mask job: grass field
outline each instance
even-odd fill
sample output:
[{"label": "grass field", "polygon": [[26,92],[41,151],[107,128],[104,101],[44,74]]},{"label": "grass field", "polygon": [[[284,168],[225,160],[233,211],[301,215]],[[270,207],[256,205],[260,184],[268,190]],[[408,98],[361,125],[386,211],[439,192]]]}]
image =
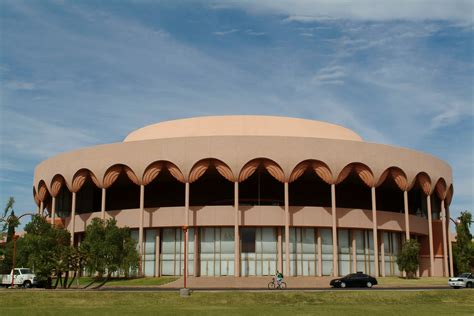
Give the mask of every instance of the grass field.
[{"label": "grass field", "polygon": [[377,278],[379,285],[386,286],[400,287],[419,286],[447,286],[448,281],[448,277],[426,277],[415,279],[406,279],[399,277],[381,277]]},{"label": "grass field", "polygon": [[[104,286],[157,286],[172,282],[178,279],[178,277],[161,277],[157,278],[151,277],[142,277],[144,278],[127,279],[119,278],[115,279],[113,278],[108,281]],[[71,289],[74,289],[78,287],[81,288],[92,282],[93,278],[89,277],[80,277],[78,283],[76,279],[71,286]],[[91,285],[91,287],[96,286],[102,282],[98,281]],[[54,279],[53,282],[54,285]]]},{"label": "grass field", "polygon": [[343,315],[467,315],[474,315],[474,290],[458,290],[412,291],[339,291],[315,292],[194,292],[189,298],[181,298],[177,292],[100,292],[82,291],[4,290],[0,291],[0,311],[2,315],[128,315],[136,314],[155,315],[285,315],[315,315],[320,314]]}]

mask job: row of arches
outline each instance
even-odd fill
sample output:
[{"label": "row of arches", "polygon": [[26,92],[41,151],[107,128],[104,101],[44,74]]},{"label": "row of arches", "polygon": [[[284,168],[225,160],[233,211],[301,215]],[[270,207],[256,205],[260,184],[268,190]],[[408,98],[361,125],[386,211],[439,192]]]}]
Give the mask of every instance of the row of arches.
[{"label": "row of arches", "polygon": [[[177,166],[168,161],[157,161],[147,167],[141,180],[127,165],[119,164],[111,166],[100,181],[89,169],[82,169],[76,172],[71,183],[67,183],[62,175],[58,174],[51,179],[50,190],[42,179],[33,193],[37,204],[42,204],[49,210],[52,205],[52,198],[55,198],[55,208],[60,216],[70,212],[72,192],[76,193],[76,208],[78,213],[101,210],[101,203],[105,203],[107,210],[139,208],[140,185],[144,186],[145,194],[144,207],[183,206],[185,202],[185,182],[190,183],[190,206],[219,205],[234,205],[234,182],[239,182],[239,193],[238,197],[240,205],[283,205],[285,176],[281,167],[269,158],[257,158],[247,163],[236,178],[225,163],[217,159],[207,158],[196,163],[186,179]],[[361,163],[349,163],[335,178],[326,163],[316,160],[305,160],[296,166],[288,178],[289,188],[289,206],[331,206],[330,186],[335,184],[338,207],[369,209],[371,201],[370,192],[371,188],[376,188],[378,197],[377,209],[386,211],[401,212],[403,208],[403,195],[405,190],[408,194],[410,213],[423,216],[426,212],[426,196],[431,196],[434,216],[439,213],[440,201],[444,200],[449,206],[452,196],[452,184],[448,189],[445,180],[441,177],[434,186],[426,172],[420,172],[410,184],[405,174],[399,167],[391,167],[385,170],[379,179],[375,179],[373,173],[369,167]],[[106,199],[102,201],[102,190],[107,190]]]}]

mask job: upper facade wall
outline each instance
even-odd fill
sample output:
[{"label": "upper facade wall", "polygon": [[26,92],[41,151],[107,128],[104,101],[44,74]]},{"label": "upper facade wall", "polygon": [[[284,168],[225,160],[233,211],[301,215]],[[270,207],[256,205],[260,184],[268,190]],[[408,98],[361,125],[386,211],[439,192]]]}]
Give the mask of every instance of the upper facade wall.
[{"label": "upper facade wall", "polygon": [[145,170],[152,162],[163,160],[171,162],[178,167],[186,179],[195,163],[205,158],[215,158],[228,165],[236,178],[246,163],[256,158],[268,158],[277,163],[282,169],[287,180],[295,167],[301,162],[309,159],[320,160],[328,166],[335,180],[344,167],[355,162],[365,164],[372,172],[377,181],[388,167],[399,167],[405,174],[410,184],[420,172],[424,172],[429,176],[433,189],[440,177],[445,180],[448,189],[452,183],[452,171],[448,164],[430,155],[412,150],[384,145],[355,141],[296,137],[232,136],[210,136],[208,137],[189,137],[128,142],[94,146],[60,154],[43,161],[36,167],[34,177],[34,186],[37,193],[39,181],[43,180],[49,191],[53,177],[58,174],[64,177],[66,184],[70,187],[75,173],[82,168],[88,169],[101,181],[108,168],[117,164],[123,164],[132,169],[138,179],[142,179]]}]

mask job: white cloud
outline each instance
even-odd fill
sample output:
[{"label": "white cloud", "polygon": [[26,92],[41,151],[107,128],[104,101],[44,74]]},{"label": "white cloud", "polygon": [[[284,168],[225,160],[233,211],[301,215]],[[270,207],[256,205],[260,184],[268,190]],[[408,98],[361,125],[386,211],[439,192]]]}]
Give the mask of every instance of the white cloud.
[{"label": "white cloud", "polygon": [[330,66],[320,69],[316,75],[312,78],[312,83],[319,85],[332,84],[339,85],[344,84],[344,79],[347,75],[345,69],[341,66],[336,66],[338,65],[334,66]]},{"label": "white cloud", "polygon": [[228,35],[233,33],[238,32],[238,29],[230,29],[232,30],[224,31],[219,31],[213,32],[213,34],[219,36],[223,36]]},{"label": "white cloud", "polygon": [[334,18],[341,19],[369,20],[374,21],[401,20],[413,20],[417,21],[430,20],[445,20],[468,21],[472,21],[472,14],[474,6],[472,0],[453,0],[449,1],[441,0],[361,0],[356,1],[350,0],[263,0],[256,1],[249,0],[215,0],[213,8],[217,9],[222,8],[228,9],[234,7],[242,8],[251,12],[259,14],[274,14],[287,15],[286,21],[311,22],[325,20]]},{"label": "white cloud", "polygon": [[29,82],[13,81],[9,81],[5,83],[4,87],[8,89],[15,90],[32,90],[36,89],[36,87],[35,83]]},{"label": "white cloud", "polygon": [[266,32],[257,32],[250,29],[248,30],[246,30],[246,34],[253,36],[262,36],[266,35]]},{"label": "white cloud", "polygon": [[302,36],[305,37],[313,37],[313,34],[312,33],[304,32],[299,34]]}]

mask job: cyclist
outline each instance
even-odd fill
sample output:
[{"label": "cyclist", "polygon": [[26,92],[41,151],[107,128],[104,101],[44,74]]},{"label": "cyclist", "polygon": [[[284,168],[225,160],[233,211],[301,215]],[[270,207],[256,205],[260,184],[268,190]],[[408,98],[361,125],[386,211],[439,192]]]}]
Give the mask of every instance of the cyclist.
[{"label": "cyclist", "polygon": [[276,275],[276,279],[278,287],[279,285],[280,287],[283,280],[283,274],[277,270]]}]

